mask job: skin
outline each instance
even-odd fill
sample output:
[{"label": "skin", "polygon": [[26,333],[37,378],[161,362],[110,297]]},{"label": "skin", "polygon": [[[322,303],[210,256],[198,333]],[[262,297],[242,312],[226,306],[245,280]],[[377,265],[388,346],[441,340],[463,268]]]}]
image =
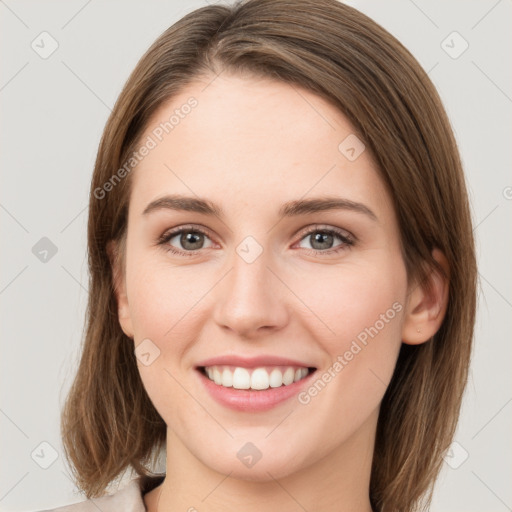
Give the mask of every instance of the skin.
[{"label": "skin", "polygon": [[[448,285],[440,275],[432,273],[432,293],[408,280],[400,251],[398,226],[393,205],[367,149],[352,163],[337,148],[355,130],[336,108],[311,92],[276,81],[225,74],[196,81],[154,113],[142,140],[193,95],[199,103],[135,168],[129,207],[125,268],[116,269],[116,290],[121,328],[138,345],[148,337],[161,353],[148,367],[137,362],[148,395],[167,425],[167,477],[161,485],[143,497],[149,512],[196,510],[204,511],[261,510],[370,511],[369,482],[379,405],[393,373],[401,343],[417,344],[425,342],[439,329],[446,310]],[[203,388],[194,367],[201,360],[221,354],[255,355],[268,354],[308,361],[321,376],[366,328],[373,325],[395,302],[403,307],[308,404],[301,404],[295,397],[264,413],[237,412],[217,404]],[[375,213],[377,220],[355,211],[336,210],[279,219],[277,210],[285,201],[331,195],[362,203]],[[224,218],[192,212],[158,211],[143,216],[142,211],[153,200],[170,193],[209,199],[224,210]],[[197,255],[174,255],[156,241],[172,228],[191,224],[205,228],[208,235],[196,242]],[[338,228],[356,238],[354,246],[347,246],[335,236],[330,244],[318,245],[306,230],[318,224],[321,229]],[[248,263],[235,252],[238,245],[250,234],[264,250],[254,262]],[[249,441],[263,454],[251,469],[240,462],[236,452]],[[177,235],[166,245],[187,252]],[[444,257],[437,249],[433,255],[447,268]]]}]

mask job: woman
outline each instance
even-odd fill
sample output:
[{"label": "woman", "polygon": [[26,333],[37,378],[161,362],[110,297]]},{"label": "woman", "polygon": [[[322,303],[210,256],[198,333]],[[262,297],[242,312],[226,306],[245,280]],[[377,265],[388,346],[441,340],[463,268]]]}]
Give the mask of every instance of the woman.
[{"label": "woman", "polygon": [[[429,503],[431,490],[455,431],[469,364],[476,306],[476,262],[466,187],[456,143],[437,92],[420,65],[395,38],[359,11],[334,0],[247,0],[230,7],[215,5],[195,10],[168,29],[143,56],[127,82],[104,129],[91,186],[88,233],[90,281],[87,330],[80,365],[63,412],[61,436],[79,488],[95,501],[56,510],[121,510],[224,510],[407,511]],[[138,475],[128,486],[107,497],[106,488],[131,467]],[[156,475],[152,469],[162,448],[167,453],[165,474]]]}]

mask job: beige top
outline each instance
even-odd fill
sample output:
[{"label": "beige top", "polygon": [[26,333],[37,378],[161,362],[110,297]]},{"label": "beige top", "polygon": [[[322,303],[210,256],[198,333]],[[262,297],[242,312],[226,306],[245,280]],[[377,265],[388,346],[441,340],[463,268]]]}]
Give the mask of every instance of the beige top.
[{"label": "beige top", "polygon": [[95,498],[49,510],[39,511],[40,512],[137,512],[147,512],[142,496],[163,482],[164,476],[154,477],[149,477],[139,476],[131,481],[121,489],[111,494],[97,498]]}]

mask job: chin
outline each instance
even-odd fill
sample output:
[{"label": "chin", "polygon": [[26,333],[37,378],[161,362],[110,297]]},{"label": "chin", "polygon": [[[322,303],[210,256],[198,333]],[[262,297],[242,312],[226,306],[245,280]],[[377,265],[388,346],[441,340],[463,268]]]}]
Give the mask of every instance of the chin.
[{"label": "chin", "polygon": [[260,439],[253,437],[254,442],[248,441],[248,436],[244,436],[243,441],[239,438],[231,440],[211,454],[211,445],[202,447],[202,451],[198,457],[203,464],[217,472],[237,479],[258,482],[264,482],[271,481],[277,478],[283,478],[302,469],[311,463],[314,457],[314,453],[307,453],[303,442],[288,442],[284,444],[281,440],[277,443],[270,440]]},{"label": "chin", "polygon": [[221,464],[217,460],[210,468],[222,474],[228,475],[232,478],[253,482],[268,482],[286,477],[302,469],[290,464],[290,461],[280,457],[276,459],[264,461],[261,459],[251,467],[246,467],[238,460],[234,463],[232,459],[228,460]]}]

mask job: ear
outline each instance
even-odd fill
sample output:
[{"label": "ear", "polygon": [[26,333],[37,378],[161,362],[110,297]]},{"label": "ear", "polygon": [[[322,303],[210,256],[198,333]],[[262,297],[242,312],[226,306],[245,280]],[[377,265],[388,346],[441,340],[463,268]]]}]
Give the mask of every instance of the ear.
[{"label": "ear", "polygon": [[117,241],[111,240],[107,244],[107,250],[112,270],[114,291],[115,293],[118,309],[118,316],[120,325],[123,331],[128,337],[133,339],[134,335],[126,291],[126,286],[125,273],[123,269],[119,252],[120,248]]},{"label": "ear", "polygon": [[447,309],[449,292],[449,266],[445,256],[440,250],[436,248],[432,252],[432,257],[441,265],[447,276],[442,275],[437,269],[432,269],[431,273],[423,282],[413,284],[413,288],[409,292],[409,299],[408,299],[402,327],[402,341],[407,344],[414,345],[423,343],[429,340],[439,330],[445,315]]}]

